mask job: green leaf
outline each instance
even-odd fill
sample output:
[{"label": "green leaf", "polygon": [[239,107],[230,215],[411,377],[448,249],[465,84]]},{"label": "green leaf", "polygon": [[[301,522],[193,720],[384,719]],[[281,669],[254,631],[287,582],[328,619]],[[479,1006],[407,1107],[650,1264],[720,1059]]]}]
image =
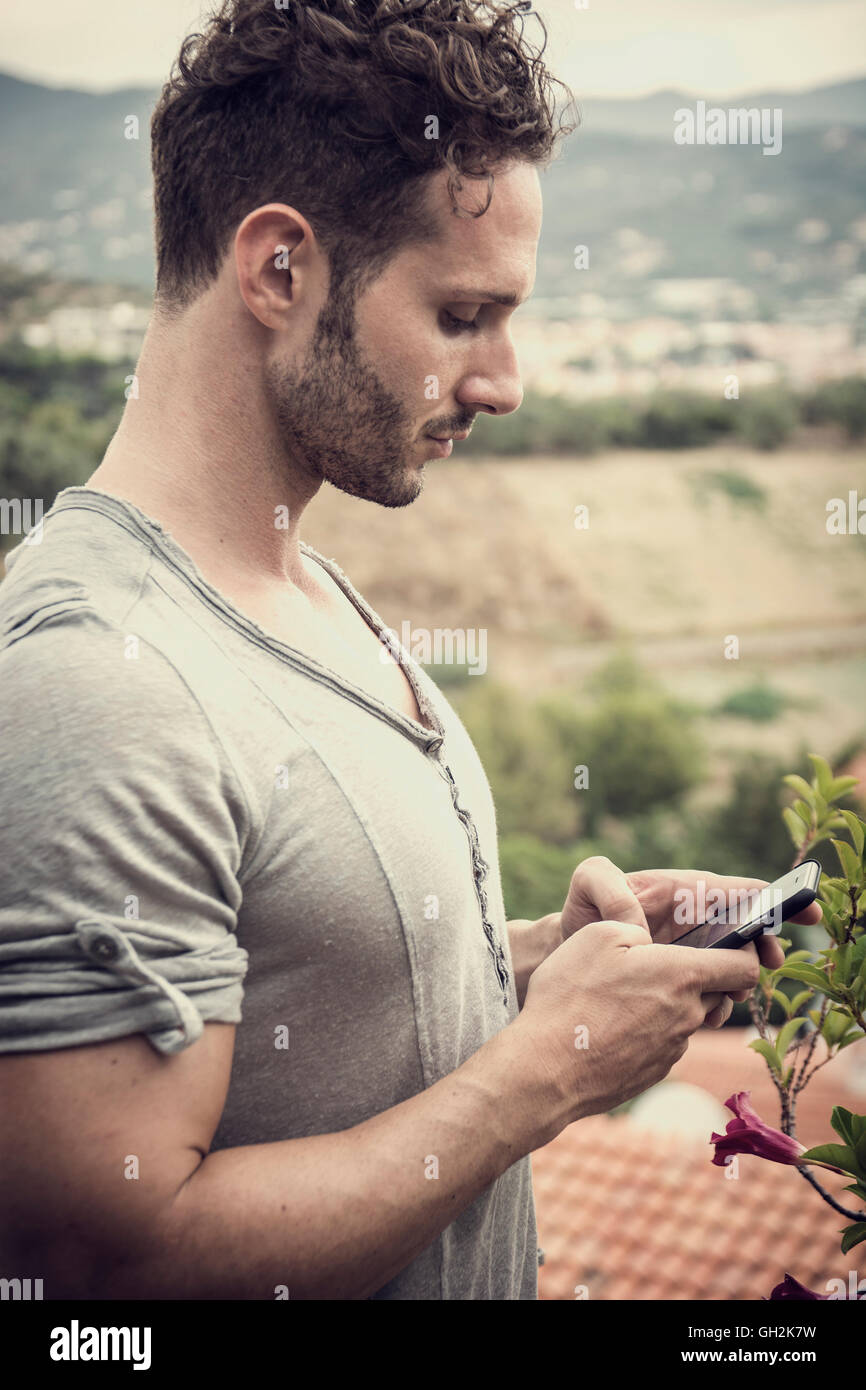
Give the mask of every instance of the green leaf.
[{"label": "green leaf", "polygon": [[800,1007],[812,997],[812,990],[805,990],[797,993],[790,999],[790,1015],[793,1016]]},{"label": "green leaf", "polygon": [[818,896],[832,905],[840,900],[848,900],[848,882],[846,878],[837,876],[826,876],[822,878]]},{"label": "green leaf", "polygon": [[860,858],[855,852],[852,846],[845,841],[834,838],[830,839],[836,851],[848,883],[859,883],[862,872]]},{"label": "green leaf", "polygon": [[853,1123],[853,1113],[845,1107],[837,1105],[833,1109],[831,1116],[831,1125],[838,1135],[849,1145],[853,1146],[856,1140]]},{"label": "green leaf", "polygon": [[808,803],[813,803],[814,799],[814,791],[811,785],[802,777],[796,774],[790,774],[783,777],[783,782],[795,791]]},{"label": "green leaf", "polygon": [[797,1161],[801,1163],[810,1162],[828,1164],[841,1169],[859,1179],[860,1176],[854,1151],[849,1146],[832,1143],[817,1146],[806,1150]]},{"label": "green leaf", "polygon": [[780,1059],[784,1059],[796,1031],[806,1020],[802,1018],[797,1018],[788,1020],[780,1029],[776,1041],[776,1051],[777,1055]]},{"label": "green leaf", "polygon": [[864,829],[864,824],[856,814],[850,811],[842,810],[841,814],[845,820],[852,838],[853,843],[858,854],[862,857],[864,848],[864,843],[866,843],[866,829]]},{"label": "green leaf", "polygon": [[825,972],[816,966],[803,963],[789,964],[787,963],[777,972],[784,977],[801,981],[822,993],[827,997],[838,1002],[844,1002],[842,994],[830,982]]},{"label": "green leaf", "polygon": [[789,998],[782,990],[774,988],[772,991],[772,997],[785,1011],[786,1017],[790,1017],[791,1011],[790,1002]]},{"label": "green leaf", "polygon": [[851,977],[851,968],[850,961],[852,949],[851,943],[843,943],[831,950],[829,958],[833,963],[834,967],[833,982],[837,985],[848,984]]},{"label": "green leaf", "polygon": [[832,821],[825,824],[822,828],[820,832],[816,833],[811,837],[810,844],[810,848],[814,849],[821,842],[830,838],[830,832],[836,828],[843,828],[840,823],[837,827]]},{"label": "green leaf", "polygon": [[822,1034],[829,1047],[834,1047],[846,1033],[850,1027],[853,1020],[851,1015],[847,1010],[831,1009],[827,1013],[822,1030]]},{"label": "green leaf", "polygon": [[808,950],[803,949],[792,952],[786,957],[785,964],[795,963],[806,960],[810,960],[812,953]]},{"label": "green leaf", "polygon": [[866,1187],[861,1183],[856,1183],[846,1186],[841,1190],[850,1192],[862,1199],[866,1201]]},{"label": "green leaf", "polygon": [[772,1070],[777,1074],[781,1075],[781,1062],[776,1050],[768,1040],[758,1038],[752,1041],[747,1045],[763,1056]]},{"label": "green leaf", "polygon": [[793,963],[787,960],[783,966],[779,967],[777,973],[783,977],[799,981],[823,992],[829,983],[828,975],[815,964],[804,962]]},{"label": "green leaf", "polygon": [[801,820],[790,807],[785,807],[782,812],[782,817],[787,827],[792,840],[797,848],[802,848],[806,838],[806,829]]},{"label": "green leaf", "polygon": [[866,1222],[858,1222],[846,1228],[843,1233],[843,1237],[841,1245],[841,1253],[845,1254],[852,1248],[866,1239]]},{"label": "green leaf", "polygon": [[835,942],[840,943],[844,940],[846,917],[844,913],[839,911],[831,913],[824,911],[823,916],[823,922],[825,929]]},{"label": "green leaf", "polygon": [[846,1034],[839,1043],[837,1050],[841,1050],[851,1044],[861,1040],[866,1036],[858,1026],[853,1032]]},{"label": "green leaf", "polygon": [[849,776],[840,776],[832,780],[824,794],[828,801],[833,801],[844,795],[854,787],[858,785],[858,778]]},{"label": "green leaf", "polygon": [[815,820],[813,812],[813,808],[801,799],[794,800],[792,808],[802,821],[807,831],[812,828]]}]

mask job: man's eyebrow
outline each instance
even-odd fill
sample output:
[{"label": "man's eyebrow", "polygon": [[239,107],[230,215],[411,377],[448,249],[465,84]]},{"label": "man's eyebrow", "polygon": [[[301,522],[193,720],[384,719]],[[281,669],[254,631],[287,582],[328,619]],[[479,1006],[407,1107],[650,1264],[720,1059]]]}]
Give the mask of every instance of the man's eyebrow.
[{"label": "man's eyebrow", "polygon": [[516,307],[524,302],[516,293],[501,293],[487,290],[458,288],[449,293],[449,299],[453,302],[461,302],[470,303],[484,301],[491,301],[507,307]]}]

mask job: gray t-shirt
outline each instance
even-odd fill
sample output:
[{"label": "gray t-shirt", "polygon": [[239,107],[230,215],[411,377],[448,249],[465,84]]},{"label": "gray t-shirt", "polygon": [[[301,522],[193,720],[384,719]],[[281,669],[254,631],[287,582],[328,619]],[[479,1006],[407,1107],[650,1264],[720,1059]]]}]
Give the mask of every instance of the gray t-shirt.
[{"label": "gray t-shirt", "polygon": [[[458,1067],[518,1014],[498,865],[494,807],[486,776],[462,722],[430,677],[400,648],[426,728],[259,627],[216,591],[167,532],[133,505],[90,488],[63,490],[36,531],[9,553],[0,604],[0,1051],[58,1049],[142,1032],[160,1052],[173,1053],[195,1042],[207,1020],[239,1023],[229,1092],[213,1149],[342,1131],[415,1095]],[[382,1299],[537,1299],[537,1243],[528,1155],[487,1188],[432,1244],[373,1296]],[[334,562],[302,544],[303,553],[323,565],[378,634],[385,626]]]}]

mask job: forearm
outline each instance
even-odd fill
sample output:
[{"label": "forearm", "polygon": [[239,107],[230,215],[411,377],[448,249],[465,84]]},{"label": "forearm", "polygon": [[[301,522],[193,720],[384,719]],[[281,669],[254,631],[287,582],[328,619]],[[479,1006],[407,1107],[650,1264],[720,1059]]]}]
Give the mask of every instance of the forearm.
[{"label": "forearm", "polygon": [[519,1008],[523,1008],[529,977],[546,957],[562,943],[561,928],[561,912],[556,912],[537,920],[517,919],[507,923]]},{"label": "forearm", "polygon": [[285,1286],[291,1299],[364,1299],[379,1289],[423,1251],[483,1191],[517,1160],[554,1137],[562,1126],[558,1101],[524,1049],[517,1019],[454,1072],[418,1095],[359,1125],[339,1133],[221,1151],[206,1156],[177,1194],[145,1266],[136,1261],[112,1276],[110,1297],[274,1299],[277,1286]]}]

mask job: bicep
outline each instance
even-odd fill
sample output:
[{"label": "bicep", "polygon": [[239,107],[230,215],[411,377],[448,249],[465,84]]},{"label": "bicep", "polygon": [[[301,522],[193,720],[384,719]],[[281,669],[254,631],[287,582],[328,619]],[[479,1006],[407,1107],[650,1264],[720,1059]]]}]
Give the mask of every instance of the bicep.
[{"label": "bicep", "polygon": [[141,1034],[75,1048],[0,1056],[0,1109],[5,1117],[0,1138],[0,1188],[4,1195],[4,1264],[13,1269],[22,1263],[47,1272],[45,1297],[82,1293],[114,1265],[147,1258],[176,1195],[208,1151],[224,1106],[230,1077],[235,1030],[232,1024],[208,1023],[196,1043],[172,1055],[159,1054]]}]

